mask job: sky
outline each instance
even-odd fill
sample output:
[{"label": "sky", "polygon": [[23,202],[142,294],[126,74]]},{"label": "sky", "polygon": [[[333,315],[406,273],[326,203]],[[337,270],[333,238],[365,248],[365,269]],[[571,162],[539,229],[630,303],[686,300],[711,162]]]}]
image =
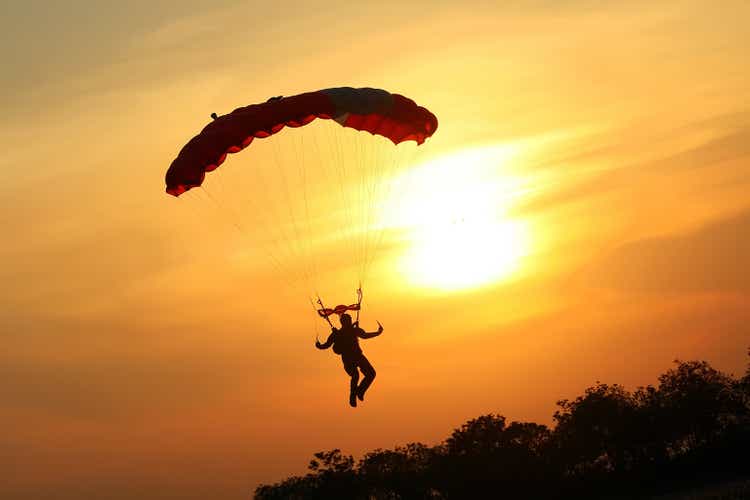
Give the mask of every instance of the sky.
[{"label": "sky", "polygon": [[[551,425],[556,400],[575,397],[598,380],[632,388],[651,383],[677,359],[703,359],[728,373],[744,373],[750,341],[750,272],[745,262],[750,249],[750,70],[746,61],[749,3],[742,1],[607,2],[594,0],[477,2],[104,2],[4,2],[0,15],[2,82],[0,218],[7,234],[0,246],[0,465],[2,498],[248,498],[256,486],[304,472],[312,453],[337,447],[352,455],[418,441],[434,445],[467,420],[490,412]],[[267,98],[338,86],[384,88],[410,97],[436,114],[440,128],[422,147],[401,148],[388,169],[378,170],[392,149],[365,134],[352,135],[323,122],[254,143],[207,177],[205,185],[176,199],[164,193],[164,173],[181,148],[210,118]],[[362,323],[370,331],[381,321],[386,332],[362,344],[378,375],[363,405],[348,407],[347,378],[334,354],[314,349],[314,337],[328,332],[307,301],[317,290],[330,305],[353,302],[363,258],[368,262]],[[311,143],[339,132],[343,168],[369,167],[364,191]]]}]

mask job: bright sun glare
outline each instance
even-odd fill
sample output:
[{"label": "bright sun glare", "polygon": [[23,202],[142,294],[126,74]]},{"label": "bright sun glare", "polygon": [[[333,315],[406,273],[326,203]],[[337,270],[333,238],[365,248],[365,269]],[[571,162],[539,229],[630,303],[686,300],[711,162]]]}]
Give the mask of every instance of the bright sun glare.
[{"label": "bright sun glare", "polygon": [[513,201],[525,191],[521,180],[509,173],[508,164],[516,152],[515,148],[502,145],[466,150],[430,161],[413,169],[399,181],[402,185],[394,223],[409,228],[410,247],[401,260],[401,270],[415,285],[448,291],[460,290],[477,287],[509,278],[519,270],[522,258],[527,252],[529,242],[527,227],[520,221],[511,219],[506,214]]}]

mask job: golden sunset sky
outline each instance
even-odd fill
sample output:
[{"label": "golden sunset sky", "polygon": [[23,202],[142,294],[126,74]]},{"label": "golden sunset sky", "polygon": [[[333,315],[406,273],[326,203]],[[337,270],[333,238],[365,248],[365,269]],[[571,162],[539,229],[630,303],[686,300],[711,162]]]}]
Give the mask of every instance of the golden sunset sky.
[{"label": "golden sunset sky", "polygon": [[[5,227],[0,252],[0,469],[0,497],[41,499],[248,498],[255,486],[304,472],[312,453],[337,447],[353,455],[412,442],[437,443],[467,419],[491,412],[515,419],[551,424],[556,400],[575,397],[597,380],[634,387],[652,383],[676,359],[704,359],[725,372],[744,373],[750,339],[750,66],[747,61],[750,4],[744,0],[681,1],[329,2],[153,1],[109,2],[12,1],[0,10],[2,79],[0,219]],[[315,180],[328,164],[313,153],[306,157],[306,199],[316,213],[296,237],[284,212],[288,199],[301,208],[298,188],[275,177],[253,178],[255,165],[267,165],[302,129],[254,143],[206,178],[205,186],[176,199],[164,193],[164,173],[183,145],[218,114],[275,96],[341,86],[382,88],[411,97],[439,117],[438,132],[396,168],[371,181],[401,186],[375,199],[378,223],[347,225],[340,193],[356,193],[356,187]],[[307,301],[316,288],[330,305],[353,302],[357,279],[346,238],[363,238],[362,227],[376,228],[380,242],[367,276],[362,324],[369,331],[382,321],[384,335],[361,344],[379,374],[365,402],[356,410],[348,407],[347,378],[336,355],[314,349],[315,336],[328,332]],[[316,261],[317,283],[288,283],[306,256]],[[312,135],[336,124],[318,122],[308,126]],[[285,231],[282,243],[267,227]],[[347,133],[341,144],[354,148]]]}]

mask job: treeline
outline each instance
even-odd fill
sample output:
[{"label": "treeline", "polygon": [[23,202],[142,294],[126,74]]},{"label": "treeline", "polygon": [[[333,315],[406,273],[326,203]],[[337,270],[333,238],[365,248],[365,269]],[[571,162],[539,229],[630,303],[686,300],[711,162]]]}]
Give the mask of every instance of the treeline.
[{"label": "treeline", "polygon": [[636,498],[750,475],[750,365],[742,378],[719,372],[703,361],[676,362],[676,366],[661,375],[657,386],[642,387],[630,393],[621,386],[598,383],[574,400],[559,400],[553,428],[530,422],[507,422],[505,417],[493,414],[481,416],[465,423],[440,444],[433,446],[415,443],[388,450],[377,449],[366,454],[358,461],[336,449],[315,454],[306,475],[290,477],[276,484],[259,486],[255,492],[255,499],[357,499],[574,498]]}]

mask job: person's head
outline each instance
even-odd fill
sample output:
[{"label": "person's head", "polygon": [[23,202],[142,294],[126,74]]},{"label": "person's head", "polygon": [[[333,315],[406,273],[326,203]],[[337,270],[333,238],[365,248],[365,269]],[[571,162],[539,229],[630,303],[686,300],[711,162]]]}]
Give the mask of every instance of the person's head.
[{"label": "person's head", "polygon": [[347,327],[352,325],[352,320],[350,315],[346,313],[342,313],[340,317],[340,322],[342,327]]}]

